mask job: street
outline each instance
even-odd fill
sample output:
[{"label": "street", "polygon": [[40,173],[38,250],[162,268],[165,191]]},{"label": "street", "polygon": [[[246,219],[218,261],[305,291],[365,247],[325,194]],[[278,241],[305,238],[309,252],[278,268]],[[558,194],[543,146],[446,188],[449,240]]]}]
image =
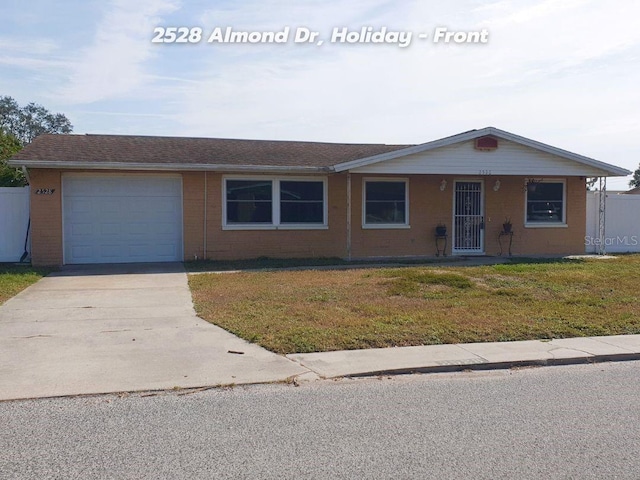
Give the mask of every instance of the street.
[{"label": "street", "polygon": [[492,478],[640,479],[640,361],[588,365],[322,381],[300,385],[276,384],[196,391],[178,390],[167,392],[0,402],[0,479],[60,478],[65,479],[120,478],[279,478]]}]

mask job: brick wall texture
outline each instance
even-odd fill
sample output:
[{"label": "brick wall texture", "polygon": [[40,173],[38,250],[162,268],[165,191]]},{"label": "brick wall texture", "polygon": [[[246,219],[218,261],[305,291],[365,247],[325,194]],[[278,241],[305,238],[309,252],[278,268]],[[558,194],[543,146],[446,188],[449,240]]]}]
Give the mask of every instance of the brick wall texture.
[{"label": "brick wall texture", "polygon": [[[347,205],[348,174],[344,173],[327,175],[328,195],[327,202],[328,228],[309,230],[292,229],[232,230],[223,228],[223,174],[210,172],[183,172],[183,233],[184,259],[236,259],[262,257],[317,257],[326,256],[361,258],[379,257],[432,256],[436,254],[435,225],[445,223],[449,231],[447,253],[451,254],[451,238],[454,182],[458,177],[435,175],[397,176],[408,179],[409,205],[409,227],[388,229],[362,228],[363,175],[351,174],[351,208],[349,216]],[[500,250],[498,238],[505,217],[511,217],[514,232],[512,250],[514,255],[572,254],[584,253],[584,239],[586,227],[586,191],[584,177],[562,177],[566,182],[566,225],[542,228],[525,227],[525,177],[474,177],[484,182],[485,229],[483,234],[486,255],[496,255]],[[34,265],[59,265],[63,263],[62,192],[61,171],[53,169],[31,169],[32,260]],[[56,189],[53,195],[34,195],[38,188]],[[350,252],[348,238],[348,216],[351,224]],[[439,188],[443,179],[448,183],[443,191]],[[499,191],[493,189],[496,180],[500,180]]]}]

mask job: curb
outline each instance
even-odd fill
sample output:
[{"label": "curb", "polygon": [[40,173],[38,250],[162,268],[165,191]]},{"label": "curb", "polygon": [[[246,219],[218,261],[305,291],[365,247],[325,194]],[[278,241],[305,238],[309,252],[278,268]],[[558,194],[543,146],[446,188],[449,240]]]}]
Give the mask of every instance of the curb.
[{"label": "curb", "polygon": [[609,362],[620,362],[640,360],[640,353],[628,353],[623,354],[612,354],[596,355],[554,359],[522,360],[499,362],[492,362],[468,364],[454,364],[392,369],[341,375],[334,377],[320,377],[323,378],[363,378],[377,376],[404,375],[422,373],[420,374],[437,373],[450,373],[464,371],[481,371],[507,369],[523,367],[561,366],[570,365],[591,364]]}]

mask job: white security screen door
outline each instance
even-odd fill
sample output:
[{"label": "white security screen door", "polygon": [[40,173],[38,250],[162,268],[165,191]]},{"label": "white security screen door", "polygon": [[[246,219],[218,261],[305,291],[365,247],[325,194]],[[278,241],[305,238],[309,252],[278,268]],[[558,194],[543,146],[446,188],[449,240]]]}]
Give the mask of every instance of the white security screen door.
[{"label": "white security screen door", "polygon": [[453,254],[480,254],[484,253],[484,217],[483,184],[481,181],[455,181],[454,194],[454,213]]}]

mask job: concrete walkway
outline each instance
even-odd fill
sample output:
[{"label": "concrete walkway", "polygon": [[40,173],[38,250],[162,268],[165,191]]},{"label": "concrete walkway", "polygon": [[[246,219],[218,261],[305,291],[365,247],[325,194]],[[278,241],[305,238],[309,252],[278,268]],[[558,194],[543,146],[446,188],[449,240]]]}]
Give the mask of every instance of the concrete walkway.
[{"label": "concrete walkway", "polygon": [[206,386],[281,381],[308,372],[307,368],[241,339],[195,316],[188,284],[182,264],[152,264],[72,268],[46,277],[0,306],[0,400],[114,392],[197,387]]},{"label": "concrete walkway", "polygon": [[467,369],[493,369],[532,365],[555,365],[585,363],[603,361],[640,360],[640,335],[621,335],[617,336],[572,338],[547,341],[523,341],[421,346],[298,354],[293,354],[286,356],[308,368],[323,378],[330,378],[348,376],[354,377],[419,372],[436,372],[457,371]]}]

